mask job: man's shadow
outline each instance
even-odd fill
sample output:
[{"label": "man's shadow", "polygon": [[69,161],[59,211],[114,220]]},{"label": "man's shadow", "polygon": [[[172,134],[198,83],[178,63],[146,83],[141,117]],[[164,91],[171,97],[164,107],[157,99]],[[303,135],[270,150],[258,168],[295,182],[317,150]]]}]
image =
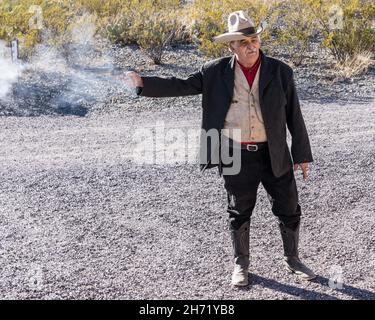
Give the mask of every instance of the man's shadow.
[{"label": "man's shadow", "polygon": [[[293,285],[283,284],[271,279],[268,279],[255,274],[249,274],[249,278],[250,284],[247,286],[239,289],[246,291],[251,290],[253,286],[257,285],[294,296],[307,300],[338,300],[340,299],[332,295],[303,288],[299,288]],[[335,289],[342,293],[348,295],[355,299],[364,300],[375,300],[375,293],[364,289],[355,288],[355,287],[343,284],[341,289]],[[323,287],[327,287],[329,290],[329,279],[325,277],[321,276],[317,276],[317,278],[309,282],[319,284]]]}]

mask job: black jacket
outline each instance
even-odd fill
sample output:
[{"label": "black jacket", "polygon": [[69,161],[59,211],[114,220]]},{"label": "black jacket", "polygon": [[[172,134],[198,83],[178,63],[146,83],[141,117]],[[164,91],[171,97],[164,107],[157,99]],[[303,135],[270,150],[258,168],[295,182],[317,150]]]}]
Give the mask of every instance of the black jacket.
[{"label": "black jacket", "polygon": [[[287,126],[292,136],[291,152],[294,163],[312,162],[313,160],[308,136],[300,108],[299,102],[293,78],[293,70],[286,64],[276,59],[267,56],[260,50],[261,58],[259,85],[259,96],[261,109],[268,141],[273,174],[278,177],[291,170],[292,162],[286,139],[286,128]],[[224,125],[224,121],[232,100],[234,85],[234,69],[235,57],[231,56],[213,60],[203,65],[199,71],[190,75],[185,80],[173,77],[166,78],[154,77],[142,77],[144,85],[141,95],[149,97],[166,97],[202,94],[202,129],[207,131],[214,128],[220,132]],[[219,165],[219,171],[221,175],[220,161],[211,161],[214,157],[211,151],[202,157],[201,152],[201,159],[207,158],[207,161],[201,161],[200,165],[202,171]],[[201,150],[211,150],[210,139],[200,139]]]}]

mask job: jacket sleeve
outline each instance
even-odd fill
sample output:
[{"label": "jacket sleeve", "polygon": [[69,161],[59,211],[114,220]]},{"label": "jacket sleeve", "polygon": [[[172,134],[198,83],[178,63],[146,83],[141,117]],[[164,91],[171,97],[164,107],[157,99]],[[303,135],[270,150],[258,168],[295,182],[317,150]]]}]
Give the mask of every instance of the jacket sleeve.
[{"label": "jacket sleeve", "polygon": [[161,77],[142,77],[143,82],[143,86],[144,85],[140,94],[141,96],[150,97],[171,97],[193,95],[201,94],[203,86],[203,67],[197,72],[189,75],[186,79],[182,79],[174,77],[163,78]]},{"label": "jacket sleeve", "polygon": [[287,123],[288,129],[291,135],[292,141],[291,148],[291,152],[294,164],[300,163],[313,162],[313,159],[309,139],[304,120],[302,114],[293,76],[293,72],[292,71],[287,91],[287,100],[286,113]]}]

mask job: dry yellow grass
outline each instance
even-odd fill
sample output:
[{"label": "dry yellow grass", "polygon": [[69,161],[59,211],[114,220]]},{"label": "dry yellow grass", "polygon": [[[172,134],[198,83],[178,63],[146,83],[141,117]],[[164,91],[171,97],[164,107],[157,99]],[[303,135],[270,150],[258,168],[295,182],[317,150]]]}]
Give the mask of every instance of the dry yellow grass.
[{"label": "dry yellow grass", "polygon": [[348,57],[341,62],[336,63],[335,69],[339,75],[345,78],[351,78],[354,76],[359,75],[367,71],[369,67],[375,63],[373,57],[373,53],[368,51],[364,51],[358,53],[351,57]]}]

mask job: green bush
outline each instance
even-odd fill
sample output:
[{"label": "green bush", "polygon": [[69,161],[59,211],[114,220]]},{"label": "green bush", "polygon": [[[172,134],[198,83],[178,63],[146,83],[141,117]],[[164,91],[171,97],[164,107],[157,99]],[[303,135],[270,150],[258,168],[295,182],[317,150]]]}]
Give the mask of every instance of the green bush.
[{"label": "green bush", "polygon": [[[375,52],[375,30],[372,29],[372,24],[375,20],[375,3],[371,0],[288,0],[285,6],[289,12],[285,11],[282,20],[284,24],[283,29],[278,30],[278,39],[282,44],[286,44],[292,51],[298,52],[299,47],[301,53],[305,52],[310,42],[316,35],[320,35],[322,46],[327,48],[335,59],[341,63],[349,60],[354,57],[359,53],[366,52]],[[302,14],[303,19],[297,17]]]},{"label": "green bush", "polygon": [[53,45],[57,37],[65,33],[70,20],[73,16],[73,11],[69,10],[68,1],[62,1],[57,5],[56,1],[50,0],[14,0],[16,1],[5,0],[0,5],[0,38],[9,41],[15,38],[19,39],[20,43],[20,53],[21,57],[26,57],[32,50],[35,45],[40,42],[45,31],[48,30],[49,35],[48,39]]},{"label": "green bush", "polygon": [[[257,25],[264,21],[268,24],[261,36],[264,51],[272,53],[273,49],[281,46],[295,64],[300,64],[311,43],[317,40],[330,51],[335,59],[341,63],[362,52],[375,52],[375,32],[372,28],[375,18],[375,3],[371,0],[287,0],[283,1],[273,0],[199,0],[186,4],[180,0],[58,0],[2,0],[0,4],[0,39],[10,40],[17,37],[20,41],[21,56],[27,56],[36,44],[47,40],[50,44],[57,45],[71,41],[70,33],[78,18],[87,15],[95,24],[98,32],[115,43],[128,44],[137,44],[157,63],[161,62],[163,52],[167,43],[194,42],[204,54],[210,57],[216,57],[229,54],[228,44],[213,44],[213,37],[227,31],[227,17],[230,12],[245,9]],[[42,26],[35,21],[37,11],[29,11],[39,5],[42,11]],[[334,16],[342,10],[342,24],[339,29]]]},{"label": "green bush", "polygon": [[129,44],[136,43],[145,51],[156,64],[161,63],[163,53],[166,46],[169,43],[177,41],[183,37],[183,33],[184,27],[178,18],[182,14],[182,10],[180,6],[180,1],[176,0],[162,1],[143,0],[133,1],[129,7],[122,7],[122,10],[116,15],[106,20],[102,20],[101,24],[105,31],[108,38],[115,43]]},{"label": "green bush", "polygon": [[318,40],[321,46],[327,48],[334,58],[340,65],[344,64],[348,61],[355,61],[355,57],[364,53],[374,52],[375,46],[375,31],[370,27],[375,20],[375,4],[370,0],[287,0],[274,5],[271,15],[274,25],[270,25],[272,36],[270,43],[275,47],[280,46],[294,64],[298,65],[302,63],[305,53],[309,51],[311,43]]},{"label": "green bush", "polygon": [[281,46],[293,64],[297,66],[302,63],[306,53],[310,48],[310,46],[316,33],[316,26],[315,17],[313,13],[303,0],[289,0],[276,6],[273,12],[274,18],[278,25],[274,30],[273,35],[272,46],[276,47]]},{"label": "green bush", "polygon": [[173,13],[161,12],[157,14],[145,10],[139,13],[138,17],[135,21],[134,26],[134,30],[137,34],[137,42],[142,49],[148,54],[155,64],[160,64],[161,62],[164,50],[167,44],[174,40],[178,27],[177,19],[173,15]]},{"label": "green bush", "polygon": [[136,1],[132,0],[102,0],[74,0],[74,6],[85,10],[99,18],[105,18],[114,16],[125,8],[129,9]]},{"label": "green bush", "polygon": [[323,33],[325,38],[323,43],[330,51],[335,58],[340,62],[342,62],[355,56],[359,53],[365,52],[367,51],[375,53],[375,30],[372,29],[372,24],[375,20],[375,3],[370,0],[346,0],[344,1],[338,1],[343,11],[343,22],[342,27],[334,30],[330,29],[326,22],[320,15],[320,20],[323,26]]},{"label": "green bush", "polygon": [[[99,32],[114,42],[126,44],[135,43],[145,50],[156,63],[160,63],[164,49],[167,43],[178,39],[182,34],[183,27],[177,18],[180,14],[181,7],[179,0],[130,0],[126,1],[120,0],[80,0],[76,1],[68,0],[55,1],[51,0],[5,0],[0,3],[0,38],[9,41],[14,38],[18,38],[20,42],[21,57],[25,57],[30,54],[37,43],[47,40],[50,45],[61,45],[71,42],[71,31],[77,27],[77,22],[80,18],[89,16],[96,25]],[[29,12],[33,5],[40,11],[39,19],[42,23],[33,20],[34,12]],[[29,23],[37,25],[37,28],[31,28]]]},{"label": "green bush", "polygon": [[132,19],[133,21],[132,11],[127,9],[123,9],[113,16],[109,16],[100,20],[99,25],[101,31],[103,35],[108,38],[111,42],[119,44],[133,44],[137,43],[137,39],[134,36],[132,32]]}]

